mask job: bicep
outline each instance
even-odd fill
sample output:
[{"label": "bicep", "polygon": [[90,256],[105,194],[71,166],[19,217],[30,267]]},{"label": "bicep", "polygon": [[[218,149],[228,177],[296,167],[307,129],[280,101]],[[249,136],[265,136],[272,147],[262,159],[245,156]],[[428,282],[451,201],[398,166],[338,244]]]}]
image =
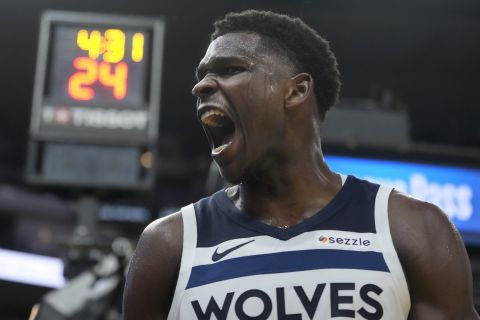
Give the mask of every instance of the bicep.
[{"label": "bicep", "polygon": [[457,320],[468,319],[479,319],[473,307],[471,269],[463,242],[458,232],[445,214],[438,208],[430,204],[412,201],[412,203],[401,208],[410,212],[396,212],[396,217],[393,217],[392,235],[401,259],[409,284],[411,299],[411,310],[409,319],[453,319]]},{"label": "bicep", "polygon": [[168,314],[175,285],[181,257],[182,233],[181,217],[175,217],[165,221],[155,222],[145,229],[140,239],[129,267],[125,288],[124,295],[123,311],[125,320],[132,320],[136,319],[149,320],[166,319]]},{"label": "bicep", "polygon": [[411,315],[410,319],[478,319],[473,309],[472,290],[472,282],[470,266],[462,241],[455,230],[444,227],[438,230],[436,238],[440,243],[435,245],[439,246],[424,255],[426,256],[418,260],[417,263],[412,265],[407,274],[410,280],[412,301]]}]

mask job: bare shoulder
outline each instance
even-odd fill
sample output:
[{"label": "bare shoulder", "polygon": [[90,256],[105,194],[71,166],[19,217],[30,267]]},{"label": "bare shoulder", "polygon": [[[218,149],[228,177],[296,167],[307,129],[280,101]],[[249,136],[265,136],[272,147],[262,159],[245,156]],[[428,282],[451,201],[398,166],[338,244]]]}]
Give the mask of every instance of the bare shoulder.
[{"label": "bare shoulder", "polygon": [[390,195],[389,208],[389,221],[393,241],[406,275],[410,292],[412,307],[409,319],[479,319],[473,307],[472,284],[470,265],[462,239],[457,230],[447,215],[439,208],[433,204],[415,199],[407,195],[395,191]]},{"label": "bare shoulder", "polygon": [[460,242],[463,248],[463,243],[454,225],[445,213],[439,208],[433,204],[416,199],[394,190],[390,196],[389,207],[389,217],[392,234],[395,246],[401,257],[405,259],[413,258],[417,255],[424,255],[429,254],[434,257],[438,257],[444,255],[449,255],[449,244]]},{"label": "bare shoulder", "polygon": [[[166,217],[158,219],[150,223],[144,230],[139,240],[137,247],[137,251],[140,249],[154,249],[152,253],[160,251],[164,248],[170,250],[179,247],[181,250],[181,244],[183,236],[183,222],[181,212],[177,212]],[[157,247],[161,244],[161,248]]]},{"label": "bare shoulder", "polygon": [[124,298],[124,319],[164,319],[168,314],[170,306],[172,300],[181,260],[183,240],[183,223],[181,213],[178,212],[167,217],[160,219],[154,221],[147,226],[140,237],[134,256],[129,267],[125,289]]}]

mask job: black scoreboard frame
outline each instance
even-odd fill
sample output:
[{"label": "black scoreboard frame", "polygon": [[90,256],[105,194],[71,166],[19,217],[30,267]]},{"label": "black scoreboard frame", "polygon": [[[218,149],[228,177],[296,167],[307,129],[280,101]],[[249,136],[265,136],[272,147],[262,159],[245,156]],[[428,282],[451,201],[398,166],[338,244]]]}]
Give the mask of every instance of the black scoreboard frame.
[{"label": "black scoreboard frame", "polygon": [[[32,107],[26,174],[27,181],[33,184],[109,189],[148,189],[152,187],[155,177],[155,154],[159,128],[161,80],[165,31],[165,22],[163,18],[157,18],[110,14],[58,11],[45,11],[41,17]],[[136,106],[138,110],[146,110],[147,125],[145,129],[140,130],[134,134],[123,129],[99,130],[95,128],[85,128],[73,130],[61,128],[57,130],[42,125],[42,113],[48,101],[46,90],[48,83],[52,53],[52,34],[55,26],[79,27],[118,28],[147,30],[150,34],[149,49],[149,66],[147,70],[146,91],[148,95],[145,104],[140,107]],[[63,146],[83,148],[87,147],[106,149],[125,150],[131,154],[132,150],[140,154],[148,153],[150,157],[151,167],[147,168],[140,168],[138,181],[117,182],[99,181],[77,181],[73,179],[59,179],[50,177],[42,171],[42,163],[45,159],[45,150],[52,146]],[[94,104],[92,107],[103,108]]]}]

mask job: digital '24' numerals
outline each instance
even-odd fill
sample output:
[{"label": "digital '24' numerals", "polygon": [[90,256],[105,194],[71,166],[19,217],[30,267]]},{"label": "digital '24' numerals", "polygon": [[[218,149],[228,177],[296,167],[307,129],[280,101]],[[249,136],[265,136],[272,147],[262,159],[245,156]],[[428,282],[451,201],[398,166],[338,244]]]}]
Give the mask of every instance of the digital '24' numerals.
[{"label": "digital '24' numerals", "polygon": [[[70,76],[68,83],[68,92],[71,97],[77,100],[85,101],[89,101],[93,99],[95,95],[95,91],[91,86],[97,82],[107,87],[111,87],[113,92],[113,97],[118,100],[124,99],[127,93],[128,65],[122,61],[125,55],[125,47],[126,37],[124,32],[118,29],[107,29],[102,36],[99,30],[94,30],[89,33],[87,30],[80,30],[77,34],[77,47],[88,52],[88,57],[78,57],[73,60],[73,65],[76,72]],[[142,33],[135,33],[132,38],[131,60],[138,63],[143,60],[144,37]],[[103,61],[99,62],[97,60],[101,55]]]}]

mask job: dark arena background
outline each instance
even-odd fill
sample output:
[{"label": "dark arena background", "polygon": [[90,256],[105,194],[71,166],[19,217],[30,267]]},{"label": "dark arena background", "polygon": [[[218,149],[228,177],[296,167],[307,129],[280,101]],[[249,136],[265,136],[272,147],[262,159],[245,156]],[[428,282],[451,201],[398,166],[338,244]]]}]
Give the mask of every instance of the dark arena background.
[{"label": "dark arena background", "polygon": [[450,217],[461,233],[471,260],[476,308],[480,306],[480,2],[474,0],[310,1],[215,1],[85,0],[81,1],[31,0],[21,1],[1,0],[0,8],[0,320],[32,319],[45,305],[43,319],[119,319],[123,272],[141,231],[150,221],[168,214],[220,188],[223,183],[211,161],[209,148],[195,114],[195,100],[191,93],[195,68],[207,47],[213,21],[227,12],[252,8],[270,10],[299,16],[329,40],[339,62],[343,85],[340,103],[328,114],[323,129],[323,143],[328,162],[334,170],[396,186],[399,190],[439,205]]}]

